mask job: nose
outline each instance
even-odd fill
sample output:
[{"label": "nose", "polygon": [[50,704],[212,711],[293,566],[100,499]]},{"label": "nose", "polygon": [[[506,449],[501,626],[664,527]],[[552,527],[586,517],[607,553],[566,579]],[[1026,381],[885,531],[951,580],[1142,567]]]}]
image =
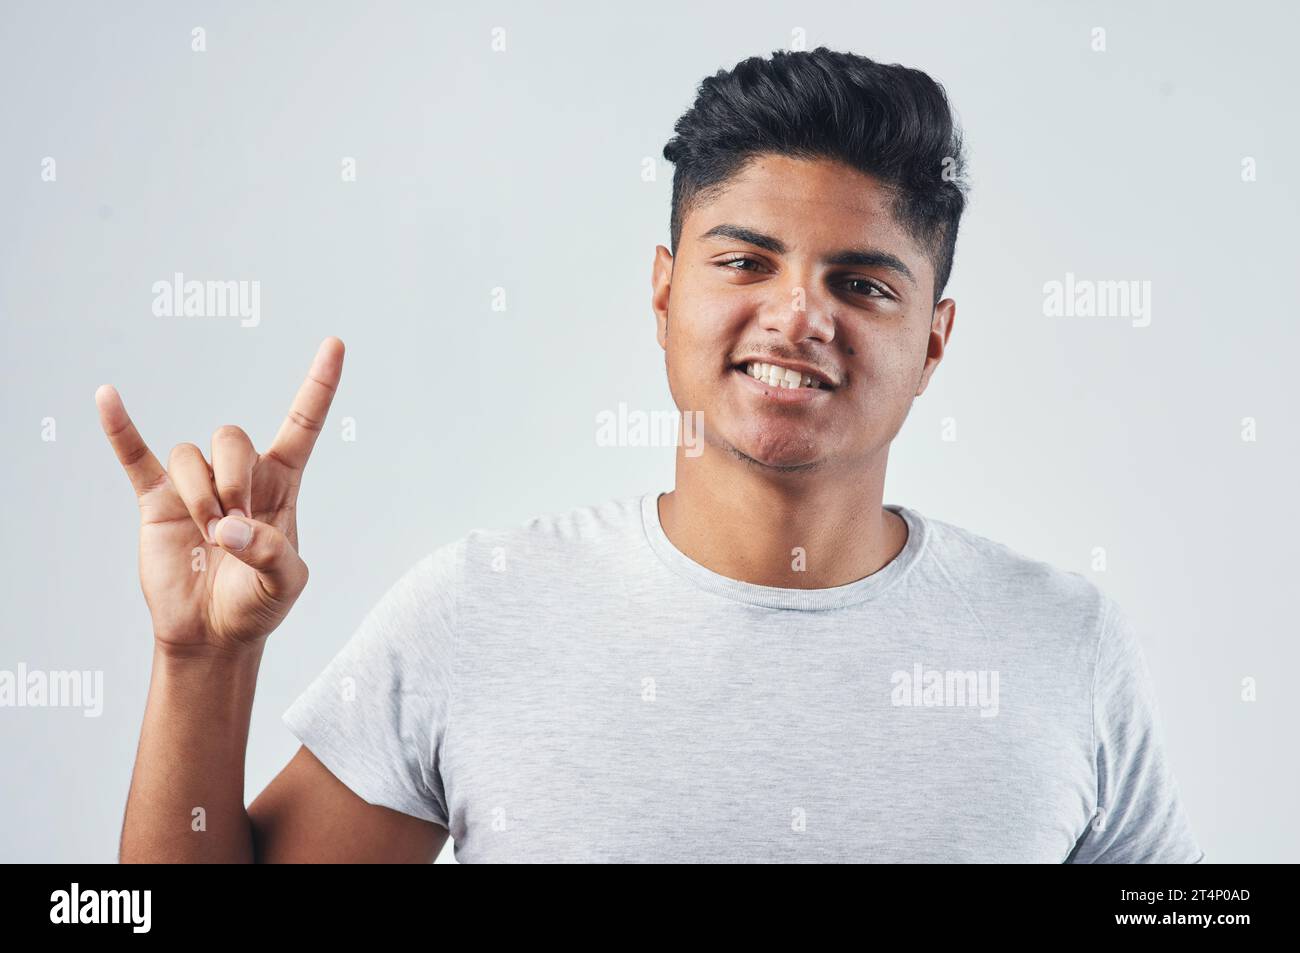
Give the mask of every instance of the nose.
[{"label": "nose", "polygon": [[830,344],[835,334],[834,303],[805,279],[795,278],[775,289],[777,296],[760,312],[760,325],[764,331],[773,331],[783,336],[789,342],[795,345],[808,339]]}]

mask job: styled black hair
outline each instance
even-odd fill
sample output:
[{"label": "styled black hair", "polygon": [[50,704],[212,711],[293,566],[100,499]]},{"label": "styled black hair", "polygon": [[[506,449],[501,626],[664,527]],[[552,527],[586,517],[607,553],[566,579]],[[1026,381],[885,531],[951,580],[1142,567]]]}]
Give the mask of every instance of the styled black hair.
[{"label": "styled black hair", "polygon": [[833,51],[823,46],[810,51],[775,51],[770,59],[754,56],[701,81],[692,107],[675,123],[675,136],[664,146],[663,157],[674,164],[670,248],[675,256],[687,211],[715,197],[751,159],[764,152],[805,159],[826,158],[838,160],[881,181],[894,192],[892,210],[899,223],[930,253],[935,273],[934,299],[937,304],[951,272],[959,222],[966,203],[965,163],[961,135],[942,87],[924,72],[899,65],[883,65],[860,55]]}]

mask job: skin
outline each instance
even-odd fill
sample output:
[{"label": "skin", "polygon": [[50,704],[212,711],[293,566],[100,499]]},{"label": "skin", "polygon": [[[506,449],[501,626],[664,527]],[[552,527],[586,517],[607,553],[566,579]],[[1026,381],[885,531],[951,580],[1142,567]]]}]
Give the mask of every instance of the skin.
[{"label": "skin", "polygon": [[[906,542],[906,525],[881,507],[888,447],[943,355],[956,305],[934,301],[932,263],[893,218],[881,183],[837,162],[760,156],[721,192],[686,215],[676,259],[663,245],[655,249],[652,302],[672,394],[679,409],[703,412],[705,445],[699,457],[677,452],[675,490],[660,499],[660,518],[671,541],[689,557],[720,574],[764,586],[830,588],[870,575],[895,557]],[[256,680],[266,640],[307,585],[308,570],[298,551],[296,504],[302,476],[342,375],[343,343],[324,340],[274,442],[260,455],[240,427],[221,427],[212,437],[209,459],[192,443],[173,448],[165,470],[134,427],[117,392],[106,384],[95,393],[101,424],[135,491],[141,513],[139,575],[153,623],[154,662],[145,716],[125,813],[119,857],[122,862],[432,862],[449,834],[440,825],[364,802],[302,746],[259,796],[244,808],[244,762]],[[731,369],[735,360],[752,355],[806,362],[837,386],[802,403],[780,403]],[[869,249],[874,256],[865,263],[827,265],[825,258],[844,249]],[[241,525],[251,532],[243,549],[226,535]],[[704,236],[720,225],[742,226],[748,233]],[[806,550],[806,569],[796,571],[791,549]],[[204,808],[205,830],[193,830],[196,807]]]},{"label": "skin", "polygon": [[[842,163],[763,154],[751,160],[720,194],[689,212],[683,222],[676,257],[662,245],[655,249],[652,304],[672,395],[679,410],[703,413],[704,452],[691,456],[677,449],[675,489],[659,498],[660,523],[675,546],[697,562],[725,576],[761,585],[804,589],[840,586],[875,573],[900,553],[908,538],[905,522],[881,507],[889,445],[944,354],[954,321],[955,301],[934,301],[934,269],[930,257],[895,219],[883,184]],[[771,363],[796,360],[822,371],[835,388],[799,404],[779,403],[732,369],[735,361],[755,354]],[[827,264],[839,252],[852,248],[872,253],[865,263]],[[711,234],[721,226],[737,226],[747,233]],[[804,550],[802,567],[792,551]]]},{"label": "skin", "polygon": [[[257,673],[267,637],[284,618],[306,585],[309,572],[297,549],[296,504],[303,473],[340,381],[344,350],[341,340],[324,340],[271,447],[259,455],[242,429],[227,425],[212,435],[210,463],[193,443],[174,447],[165,470],[137,432],[116,390],[106,384],[95,392],[102,426],[135,491],[141,514],[139,556],[141,586],[153,620],[154,660],[147,705],[125,813],[119,855],[121,862],[432,862],[447,839],[445,827],[366,802],[344,785],[303,746],[247,810],[244,805],[244,762]],[[194,808],[204,809],[203,830],[194,830]],[[249,531],[242,549],[235,535],[241,526]]]}]

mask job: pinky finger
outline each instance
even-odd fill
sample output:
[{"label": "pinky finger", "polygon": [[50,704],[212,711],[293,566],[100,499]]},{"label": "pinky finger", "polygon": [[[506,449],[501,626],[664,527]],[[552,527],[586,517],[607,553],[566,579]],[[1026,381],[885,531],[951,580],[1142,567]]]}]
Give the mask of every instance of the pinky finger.
[{"label": "pinky finger", "polygon": [[144,441],[127,413],[119,394],[111,385],[104,384],[96,390],[95,397],[101,425],[120,463],[123,467],[137,495],[142,496],[162,483],[166,477],[166,472]]}]

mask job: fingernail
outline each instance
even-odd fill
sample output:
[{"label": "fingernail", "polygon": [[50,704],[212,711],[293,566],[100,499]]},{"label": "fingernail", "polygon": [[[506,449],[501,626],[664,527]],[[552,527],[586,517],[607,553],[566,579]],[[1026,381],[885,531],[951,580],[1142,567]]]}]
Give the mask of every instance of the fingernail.
[{"label": "fingernail", "polygon": [[209,541],[215,542],[216,538],[216,527],[219,522],[219,518],[212,518],[207,525],[207,536]]},{"label": "fingernail", "polygon": [[249,524],[239,519],[227,517],[220,521],[218,532],[221,544],[227,548],[236,551],[241,551],[248,545],[252,534],[252,528]]},{"label": "fingernail", "polygon": [[226,515],[233,516],[244,517],[248,515],[240,508],[235,508],[231,508],[228,510]]}]

